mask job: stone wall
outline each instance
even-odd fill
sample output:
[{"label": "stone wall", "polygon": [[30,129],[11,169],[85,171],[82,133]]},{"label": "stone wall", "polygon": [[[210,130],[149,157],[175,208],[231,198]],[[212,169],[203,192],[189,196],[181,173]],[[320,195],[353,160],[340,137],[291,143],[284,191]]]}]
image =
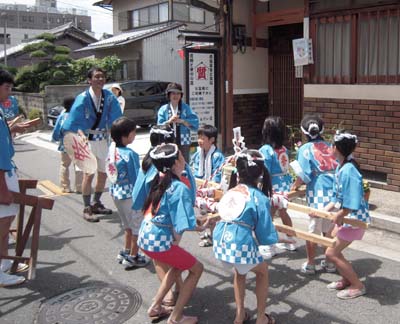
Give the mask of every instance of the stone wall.
[{"label": "stone wall", "polygon": [[386,179],[386,183],[374,183],[374,186],[384,189],[396,191],[400,191],[400,101],[368,100],[348,99],[304,98],[304,113],[319,113],[326,123],[325,128],[328,130],[339,125],[342,121],[342,127],[357,135],[359,140],[359,145],[356,150],[355,156],[362,169],[371,174],[377,174],[384,175]]},{"label": "stone wall", "polygon": [[249,148],[260,148],[262,143],[261,138],[261,134],[263,123],[268,114],[268,93],[262,93],[260,94],[246,94],[234,95],[233,110],[233,123],[234,127],[242,126],[241,127],[242,136],[244,136],[246,145]]}]

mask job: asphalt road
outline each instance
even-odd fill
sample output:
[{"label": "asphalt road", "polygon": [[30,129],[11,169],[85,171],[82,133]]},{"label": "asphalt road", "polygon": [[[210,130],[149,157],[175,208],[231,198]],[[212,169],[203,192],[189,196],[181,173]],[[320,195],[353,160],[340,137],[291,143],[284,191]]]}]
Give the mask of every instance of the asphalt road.
[{"label": "asphalt road", "polygon": [[[131,287],[137,290],[142,296],[142,304],[138,312],[125,323],[151,323],[146,315],[146,311],[159,284],[152,267],[126,271],[116,261],[115,257],[122,245],[122,233],[116,211],[111,215],[102,217],[99,223],[87,223],[81,217],[82,207],[81,196],[74,194],[57,198],[53,210],[44,212],[42,219],[40,246],[36,279],[12,288],[0,288],[0,324],[16,323],[21,324],[33,324],[42,303],[52,297],[76,288],[93,284],[114,283]],[[372,243],[365,242],[362,249],[349,249],[345,253],[365,283],[368,291],[367,295],[354,300],[344,301],[337,299],[334,293],[326,289],[326,285],[332,281],[338,279],[338,275],[319,272],[314,276],[305,276],[298,271],[305,258],[304,242],[300,241],[300,246],[297,252],[284,252],[270,260],[270,294],[268,302],[268,312],[272,313],[279,323],[400,323],[400,283],[399,258],[392,257],[371,240]],[[186,233],[182,245],[194,254],[206,266],[203,275],[185,313],[199,316],[199,323],[225,324],[233,322],[235,310],[232,281],[232,274],[215,261],[211,248],[199,248],[197,244],[199,240],[197,233]],[[20,178],[46,179],[58,183],[59,154],[55,150],[17,141],[15,162],[19,168]],[[254,275],[250,274],[247,281],[246,306],[253,318],[247,323],[255,323],[256,307]],[[384,248],[386,234],[372,232],[371,237],[380,235],[380,243]],[[104,199],[106,206],[115,209],[110,198],[106,192]],[[386,235],[393,246],[400,241],[397,236]]]}]

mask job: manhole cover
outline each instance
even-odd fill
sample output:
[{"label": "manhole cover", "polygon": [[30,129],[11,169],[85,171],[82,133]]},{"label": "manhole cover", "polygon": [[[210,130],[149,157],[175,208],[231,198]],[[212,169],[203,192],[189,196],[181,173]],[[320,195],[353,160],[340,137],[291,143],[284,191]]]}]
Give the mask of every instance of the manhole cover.
[{"label": "manhole cover", "polygon": [[105,324],[110,323],[115,324],[122,323],[133,316],[141,306],[142,300],[141,296],[135,289],[121,286],[92,286],[77,289],[67,292],[52,298],[44,302],[39,312],[37,319],[37,324],[75,324],[79,323],[92,324]]}]

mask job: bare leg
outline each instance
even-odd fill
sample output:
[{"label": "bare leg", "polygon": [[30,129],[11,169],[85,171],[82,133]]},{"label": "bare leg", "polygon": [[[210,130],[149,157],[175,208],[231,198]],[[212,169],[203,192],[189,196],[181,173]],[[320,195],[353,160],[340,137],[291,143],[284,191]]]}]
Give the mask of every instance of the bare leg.
[{"label": "bare leg", "polygon": [[61,152],[60,174],[60,182],[62,189],[70,189],[69,167],[71,163],[71,160],[67,153]]},{"label": "bare leg", "polygon": [[307,261],[309,265],[313,265],[315,264],[315,260],[317,244],[307,241],[306,242],[306,247],[307,257]]},{"label": "bare leg", "polygon": [[[162,282],[166,274],[170,268],[170,266],[164,263],[160,262],[156,260],[152,260],[158,277],[160,281],[161,282]],[[181,274],[177,276],[176,283],[175,281],[176,286],[175,290],[179,292],[181,289],[183,285],[182,275]],[[170,289],[166,295],[164,299],[165,300],[169,301],[173,301],[174,299],[174,295],[172,291],[172,289]]]},{"label": "bare leg", "polygon": [[237,322],[241,323],[245,317],[244,298],[245,300],[245,287],[246,275],[242,275],[238,273],[235,268],[234,279],[234,285],[235,301],[237,309],[236,308],[236,312],[235,323],[237,320]]},{"label": "bare leg", "polygon": [[94,174],[90,174],[84,173],[83,177],[82,186],[82,194],[85,195],[91,195],[92,188],[91,187],[94,176]]},{"label": "bare leg", "polygon": [[[170,317],[171,320],[178,321],[180,320],[183,314],[183,310],[185,306],[189,300],[196,286],[203,271],[203,264],[197,261],[195,265],[190,269],[189,268],[189,273],[185,280],[184,279],[183,285],[175,305],[174,309],[171,314]],[[176,276],[175,279],[176,281]]]},{"label": "bare leg", "polygon": [[280,209],[279,211],[279,215],[281,219],[283,224],[291,227],[293,226],[292,221],[289,215],[288,214],[286,209]]},{"label": "bare leg", "polygon": [[263,324],[267,320],[265,315],[266,309],[267,298],[268,298],[269,283],[268,266],[266,262],[263,262],[251,270],[256,274],[256,286],[257,308],[257,320],[256,324]]},{"label": "bare leg", "polygon": [[[124,246],[125,250],[130,250],[130,253],[133,254],[132,249],[131,251],[132,243],[132,233],[131,229],[125,229],[124,234],[125,232],[125,239]],[[134,255],[136,255],[135,253]]]},{"label": "bare leg", "polygon": [[345,259],[342,253],[343,249],[350,245],[352,243],[337,238],[336,245],[332,248],[327,248],[326,252],[326,256],[333,262],[334,262],[336,266],[338,271],[343,278],[344,279],[351,284],[349,289],[362,289],[363,285],[359,279],[356,273],[349,262]]},{"label": "bare leg", "polygon": [[106,173],[100,172],[97,173],[97,178],[95,188],[95,192],[103,192],[105,187],[105,184],[107,177]]}]

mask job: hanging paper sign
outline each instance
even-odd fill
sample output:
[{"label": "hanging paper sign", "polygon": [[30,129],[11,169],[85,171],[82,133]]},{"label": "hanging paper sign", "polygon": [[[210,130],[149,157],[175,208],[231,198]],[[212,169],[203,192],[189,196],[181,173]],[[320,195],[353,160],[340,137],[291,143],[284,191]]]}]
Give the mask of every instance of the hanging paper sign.
[{"label": "hanging paper sign", "polygon": [[297,66],[301,66],[311,64],[313,63],[312,47],[312,43],[311,39],[306,38],[302,38],[300,39],[295,39],[292,41],[293,45],[294,65]]}]

